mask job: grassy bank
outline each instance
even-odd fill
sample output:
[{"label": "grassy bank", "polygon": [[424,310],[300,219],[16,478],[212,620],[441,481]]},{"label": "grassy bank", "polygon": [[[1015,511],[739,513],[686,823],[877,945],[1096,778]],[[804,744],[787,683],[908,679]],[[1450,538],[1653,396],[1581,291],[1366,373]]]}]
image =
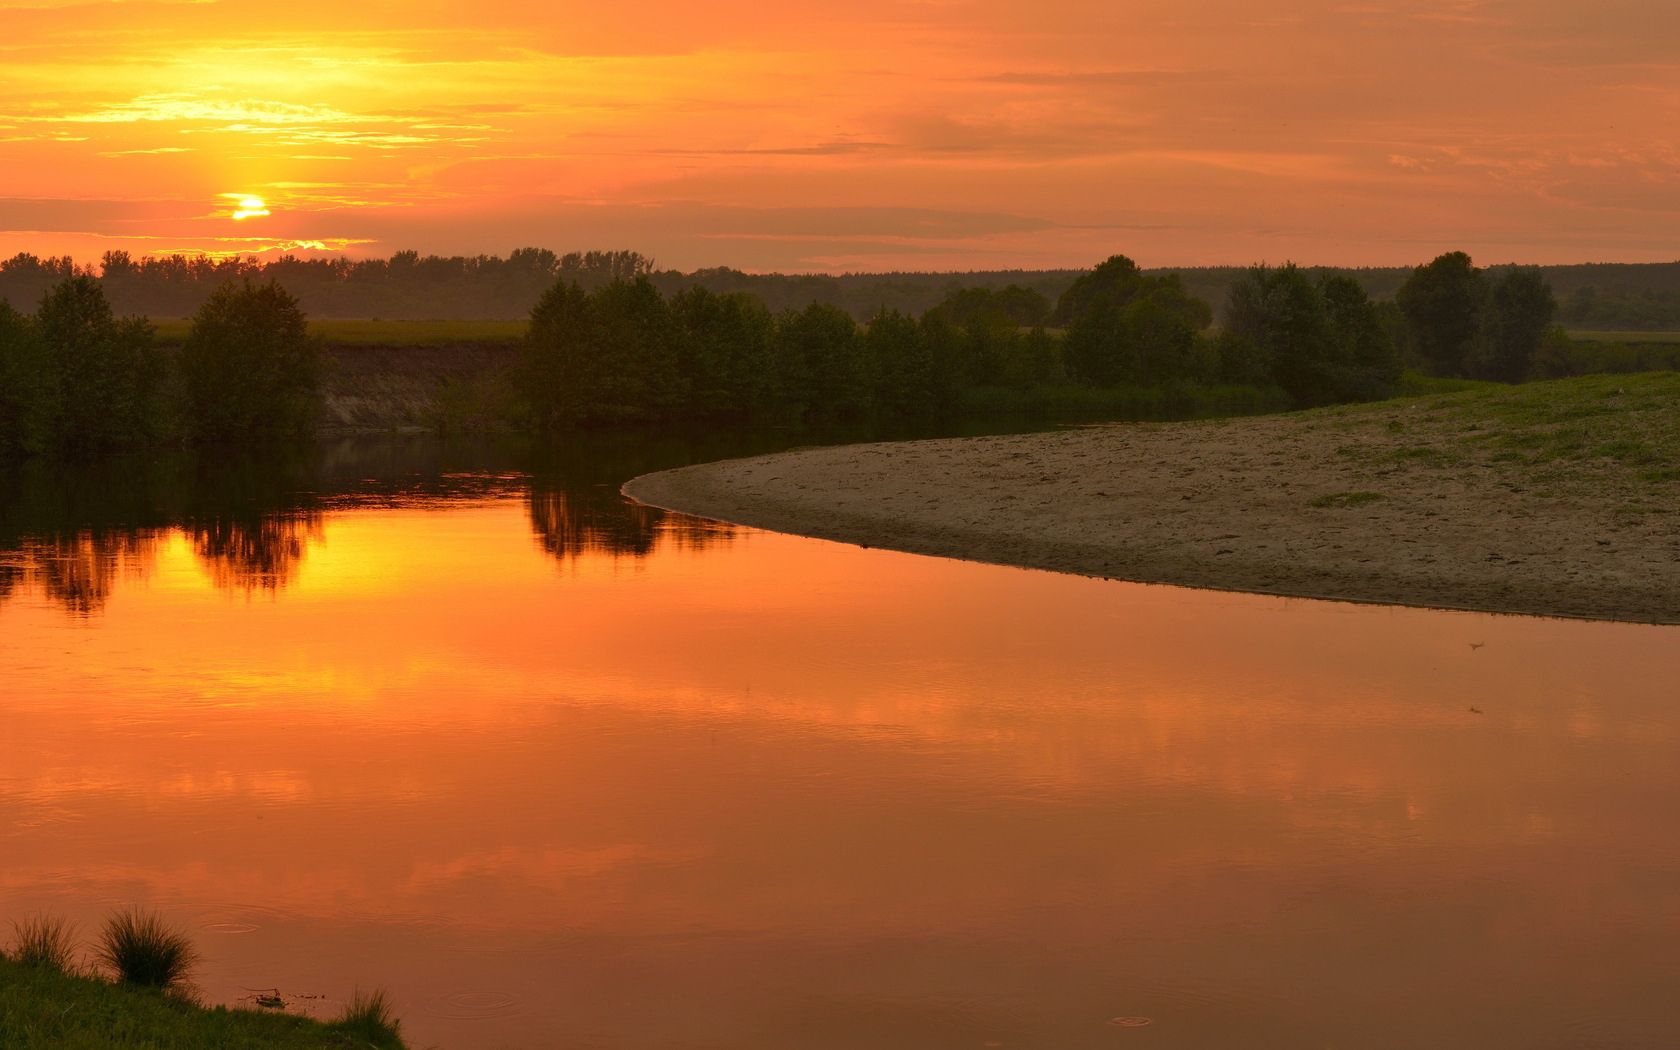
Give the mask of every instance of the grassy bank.
[{"label": "grassy bank", "polygon": [[200,1006],[178,996],[0,958],[0,1045],[10,1050],[248,1050],[345,1050],[374,1047],[390,1050],[404,1046],[400,1041],[370,1039],[367,1032],[353,1024],[328,1024],[287,1014]]}]

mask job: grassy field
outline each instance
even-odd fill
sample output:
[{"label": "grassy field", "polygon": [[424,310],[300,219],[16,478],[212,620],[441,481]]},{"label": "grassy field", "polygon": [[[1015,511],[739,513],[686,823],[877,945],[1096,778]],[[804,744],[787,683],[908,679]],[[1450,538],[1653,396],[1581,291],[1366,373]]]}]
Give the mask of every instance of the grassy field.
[{"label": "grassy field", "polygon": [[[310,333],[323,337],[328,343],[347,345],[433,346],[467,344],[502,344],[516,342],[522,339],[528,326],[525,320],[452,320],[420,321],[345,319],[316,319],[309,322]],[[159,341],[166,343],[178,343],[184,340],[190,327],[190,320],[182,318],[154,319]]]},{"label": "grassy field", "polygon": [[301,1050],[400,1049],[404,1044],[348,1025],[331,1025],[287,1014],[205,1007],[154,991],[114,984],[97,978],[64,974],[49,967],[27,966],[0,957],[0,1045],[10,1050]]},{"label": "grassy field", "polygon": [[1658,510],[1673,496],[1667,485],[1680,479],[1680,371],[1623,375],[1602,375],[1516,385],[1476,384],[1455,392],[1423,392],[1387,402],[1326,408],[1300,417],[1303,421],[1373,435],[1380,427],[1381,439],[1341,445],[1337,454],[1377,465],[1405,464],[1459,471],[1469,467],[1487,477],[1508,476],[1543,491],[1561,480],[1582,493],[1619,491],[1630,511]]}]

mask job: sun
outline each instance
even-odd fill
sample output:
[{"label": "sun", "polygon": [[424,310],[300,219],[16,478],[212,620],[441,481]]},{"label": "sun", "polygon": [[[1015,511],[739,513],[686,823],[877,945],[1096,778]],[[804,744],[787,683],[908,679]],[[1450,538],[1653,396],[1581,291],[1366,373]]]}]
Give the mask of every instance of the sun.
[{"label": "sun", "polygon": [[253,195],[239,194],[226,194],[222,196],[235,200],[237,205],[231,216],[234,220],[242,220],[267,216],[271,214],[265,202],[262,198]]}]

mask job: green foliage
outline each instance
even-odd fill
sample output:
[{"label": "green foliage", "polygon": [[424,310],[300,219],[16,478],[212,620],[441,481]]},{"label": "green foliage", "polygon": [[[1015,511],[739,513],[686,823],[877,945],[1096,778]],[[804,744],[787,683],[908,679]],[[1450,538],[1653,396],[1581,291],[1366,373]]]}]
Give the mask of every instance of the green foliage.
[{"label": "green foliage", "polygon": [[1405,318],[1408,343],[1422,364],[1434,374],[1519,382],[1529,377],[1547,341],[1558,308],[1550,287],[1539,267],[1505,267],[1489,273],[1476,268],[1467,254],[1454,251],[1418,268],[1397,293],[1396,301]]},{"label": "green foliage", "polygon": [[328,1025],[329,1029],[351,1038],[359,1045],[384,1050],[402,1050],[403,1044],[400,1032],[401,1024],[394,1014],[385,992],[380,988],[368,994],[356,989],[343,1015]]},{"label": "green foliage", "polygon": [[1337,399],[1372,400],[1390,396],[1400,380],[1402,369],[1400,353],[1384,322],[1382,312],[1357,281],[1344,275],[1331,274],[1320,278],[1319,289],[1324,300],[1335,348],[1332,355],[1333,382]]},{"label": "green foliage", "polygon": [[1532,363],[1552,328],[1557,306],[1550,288],[1538,268],[1508,268],[1492,280],[1480,320],[1476,344],[1470,364],[1470,372],[1477,377],[1512,383],[1528,379]]},{"label": "green foliage", "polygon": [[41,386],[45,370],[40,340],[32,320],[0,301],[0,459],[38,448],[44,443],[43,394]]},{"label": "green foliage", "polygon": [[743,293],[716,295],[700,287],[681,292],[670,304],[680,331],[680,370],[686,380],[689,405],[696,414],[709,417],[746,418],[769,401],[773,383],[772,362],[773,319],[760,301]]},{"label": "green foliage", "polygon": [[62,920],[38,916],[13,923],[12,960],[22,966],[48,969],[63,973],[71,973],[72,928]]},{"label": "green foliage", "polygon": [[1486,292],[1483,274],[1463,251],[1442,254],[1428,264],[1418,267],[1396,294],[1396,302],[1405,317],[1411,346],[1434,374],[1446,376],[1466,375],[1468,358],[1477,333],[1479,316]]},{"label": "green foliage", "polygon": [[860,348],[861,341],[857,326],[848,313],[834,306],[813,303],[801,311],[784,313],[777,320],[774,345],[779,397],[798,415],[816,418],[854,418],[868,412],[872,406],[872,376]]},{"label": "green foliage", "polygon": [[680,328],[668,305],[644,276],[630,282],[618,281],[588,294],[576,282],[560,282],[542,297],[533,313],[520,374],[521,387],[537,413],[537,423],[550,428],[571,424],[656,419],[676,409],[681,400],[678,367]]},{"label": "green foliage", "polygon": [[273,281],[262,286],[246,282],[221,288],[198,310],[180,354],[179,365],[186,397],[188,425],[197,439],[218,442],[296,438],[310,433],[320,409],[321,348],[319,342],[307,335],[305,318],[295,299]]},{"label": "green foliage", "polygon": [[1146,277],[1128,257],[1114,256],[1074,283],[1058,304],[1055,317],[1068,326],[1063,358],[1069,376],[1099,386],[1126,384],[1150,385],[1173,381],[1207,381],[1215,378],[1201,367],[1211,359],[1198,352],[1197,334],[1212,321],[1209,306],[1186,292],[1176,276]]},{"label": "green foliage", "polygon": [[1313,282],[1301,268],[1288,264],[1276,268],[1257,266],[1232,286],[1225,329],[1220,338],[1221,369],[1228,381],[1252,381],[1264,374],[1286,391],[1298,406],[1322,405],[1339,401],[1375,399],[1391,395],[1400,377],[1399,359],[1373,303],[1355,281],[1332,275]]},{"label": "green foliage", "polygon": [[35,317],[35,328],[43,346],[40,402],[46,435],[55,447],[75,454],[141,447],[162,434],[160,398],[166,363],[154,344],[151,326],[140,318],[115,319],[98,282],[86,275],[68,278],[45,294]]},{"label": "green foliage", "polygon": [[159,916],[131,908],[109,918],[100,934],[97,957],[120,982],[162,990],[178,988],[185,984],[198,960],[198,954],[185,935],[168,927]]}]

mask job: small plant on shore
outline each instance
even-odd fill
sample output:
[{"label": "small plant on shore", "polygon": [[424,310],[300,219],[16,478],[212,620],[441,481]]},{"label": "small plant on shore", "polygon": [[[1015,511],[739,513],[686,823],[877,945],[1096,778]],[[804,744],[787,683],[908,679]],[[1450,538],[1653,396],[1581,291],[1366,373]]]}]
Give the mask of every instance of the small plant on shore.
[{"label": "small plant on shore", "polygon": [[395,1016],[383,988],[366,993],[356,989],[342,1016],[328,1026],[362,1043],[385,1050],[400,1050],[404,1046],[400,1033],[401,1022]]},{"label": "small plant on shore", "polygon": [[168,927],[158,915],[131,909],[119,913],[108,920],[101,934],[98,957],[121,982],[161,990],[178,990],[184,985],[199,956],[185,935]]},{"label": "small plant on shore", "polygon": [[35,917],[13,924],[13,946],[11,956],[14,962],[27,966],[37,967],[70,973],[70,959],[72,927],[63,920],[44,917]]}]

